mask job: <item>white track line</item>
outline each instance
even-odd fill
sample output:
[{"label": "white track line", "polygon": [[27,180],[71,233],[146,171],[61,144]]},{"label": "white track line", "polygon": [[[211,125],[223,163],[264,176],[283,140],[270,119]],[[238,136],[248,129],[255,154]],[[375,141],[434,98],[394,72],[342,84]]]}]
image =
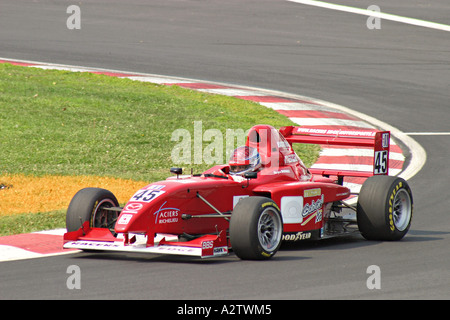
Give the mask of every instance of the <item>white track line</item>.
[{"label": "white track line", "polygon": [[288,0],[286,1],[307,5],[330,9],[340,11],[358,14],[367,16],[374,17],[397,22],[418,26],[450,32],[450,25],[447,25],[418,19],[400,16],[366,9],[362,9],[348,6],[333,4],[325,2],[320,1],[306,0]]},{"label": "white track line", "polygon": [[405,134],[410,136],[412,135],[419,136],[445,136],[450,135],[450,132],[410,132]]}]

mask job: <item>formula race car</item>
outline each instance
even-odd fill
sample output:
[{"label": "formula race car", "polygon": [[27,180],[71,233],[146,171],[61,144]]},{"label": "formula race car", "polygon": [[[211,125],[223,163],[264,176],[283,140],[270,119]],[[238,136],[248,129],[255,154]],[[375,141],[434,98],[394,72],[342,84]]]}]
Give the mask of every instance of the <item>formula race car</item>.
[{"label": "formula race car", "polygon": [[[223,256],[232,251],[241,259],[259,260],[268,259],[275,255],[283,241],[310,239],[321,239],[358,232],[368,240],[400,240],[408,232],[412,218],[413,200],[411,191],[406,181],[398,177],[388,176],[390,132],[344,131],[339,132],[290,126],[277,129],[267,125],[256,125],[249,130],[245,146],[235,149],[228,164],[214,166],[201,174],[183,175],[182,168],[171,168],[172,176],[163,181],[152,183],[137,191],[124,206],[120,207],[115,196],[108,190],[96,188],[85,188],[76,193],[68,207],[66,221],[67,232],[64,236],[64,248],[76,248],[87,251],[117,251],[198,256],[203,258]],[[371,147],[374,151],[373,172],[334,170],[307,169],[292,147],[292,143],[306,143]],[[367,177],[354,205],[351,199],[356,197],[343,182],[348,177]]]}]

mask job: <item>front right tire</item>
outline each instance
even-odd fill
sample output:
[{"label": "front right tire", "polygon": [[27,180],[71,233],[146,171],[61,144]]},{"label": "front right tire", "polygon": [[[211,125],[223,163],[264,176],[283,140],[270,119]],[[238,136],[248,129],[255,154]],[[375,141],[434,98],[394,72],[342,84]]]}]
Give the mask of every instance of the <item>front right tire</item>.
[{"label": "front right tire", "polygon": [[232,249],[239,258],[245,260],[264,260],[269,259],[275,255],[281,245],[283,229],[282,217],[279,209],[275,202],[269,198],[263,197],[248,197],[240,200],[233,210],[230,222],[229,233],[230,231],[230,241]]},{"label": "front right tire", "polygon": [[97,188],[84,188],[77,192],[72,199],[69,205],[66,215],[66,227],[68,232],[75,231],[81,228],[82,224],[86,221],[89,221],[91,227],[106,228],[112,230],[119,213],[106,210],[104,208],[118,207],[119,205],[117,200],[113,193],[105,189]]}]

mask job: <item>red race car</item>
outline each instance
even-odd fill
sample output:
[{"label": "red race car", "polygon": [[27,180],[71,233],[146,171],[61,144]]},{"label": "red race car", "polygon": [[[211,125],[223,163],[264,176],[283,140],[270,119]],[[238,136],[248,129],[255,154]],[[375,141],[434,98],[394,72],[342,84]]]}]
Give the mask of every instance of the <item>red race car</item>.
[{"label": "red race car", "polygon": [[[228,164],[215,166],[201,174],[183,175],[181,168],[170,168],[174,175],[165,180],[149,184],[136,192],[124,207],[120,207],[115,196],[108,190],[96,188],[86,188],[79,191],[73,198],[68,208],[66,220],[67,232],[64,236],[64,248],[77,248],[82,250],[121,251],[128,252],[189,255],[205,258],[227,255],[232,250],[239,258],[255,260],[272,258],[283,241],[310,239],[321,239],[358,232],[368,240],[399,240],[408,232],[412,217],[413,200],[411,191],[406,181],[397,177],[388,176],[390,133],[386,131],[373,132],[359,131],[350,131],[331,132],[326,130],[295,127],[283,127],[279,130],[267,125],[257,125],[250,129],[244,146],[237,148],[233,153]],[[292,143],[306,143],[371,147],[374,151],[374,161],[373,172],[307,169],[292,148]],[[360,191],[356,205],[350,203],[349,199],[356,196],[343,184],[345,177],[367,177]]]}]

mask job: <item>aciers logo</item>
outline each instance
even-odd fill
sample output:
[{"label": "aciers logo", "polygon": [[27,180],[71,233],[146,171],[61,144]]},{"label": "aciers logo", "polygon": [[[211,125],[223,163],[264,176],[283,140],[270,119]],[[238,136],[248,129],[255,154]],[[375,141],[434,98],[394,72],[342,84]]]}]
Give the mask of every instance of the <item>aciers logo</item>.
[{"label": "aciers logo", "polygon": [[164,205],[168,202],[164,202],[162,206],[158,210],[153,213],[155,217],[155,224],[159,224],[174,223],[178,222],[179,214],[180,214],[180,210],[181,209],[168,207],[164,208]]}]

